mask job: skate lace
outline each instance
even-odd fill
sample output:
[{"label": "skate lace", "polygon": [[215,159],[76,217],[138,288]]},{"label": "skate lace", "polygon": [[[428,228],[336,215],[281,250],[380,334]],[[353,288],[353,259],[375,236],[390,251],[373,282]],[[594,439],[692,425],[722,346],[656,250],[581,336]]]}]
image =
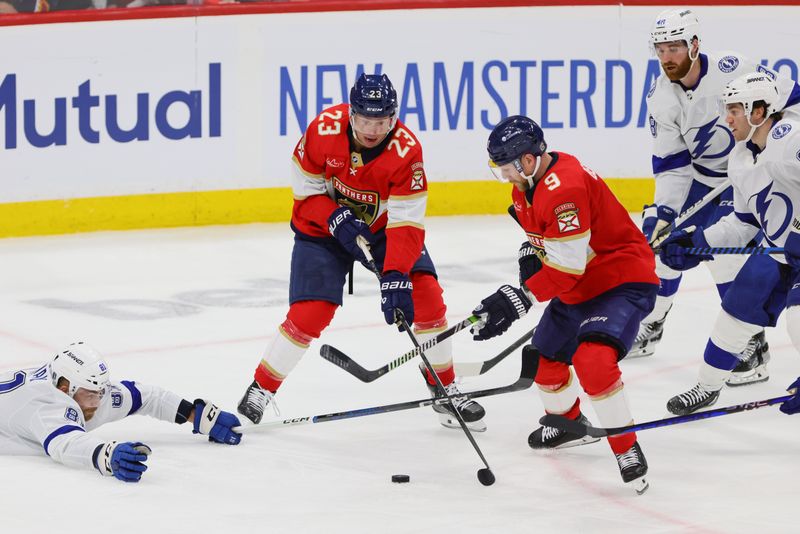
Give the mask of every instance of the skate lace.
[{"label": "skate lace", "polygon": [[741,359],[745,361],[749,360],[755,354],[758,349],[760,343],[758,339],[754,336],[749,340],[747,345],[745,348],[740,354]]},{"label": "skate lace", "polygon": [[641,343],[647,339],[651,336],[655,329],[655,323],[645,323],[642,327],[636,337],[634,343]]},{"label": "skate lace", "polygon": [[267,405],[270,405],[276,416],[280,416],[280,411],[275,401],[273,393],[257,386],[254,386],[249,389],[246,402],[251,408],[260,412],[264,411]]},{"label": "skate lace", "polygon": [[693,388],[687,392],[682,394],[678,396],[682,403],[689,406],[696,404],[708,398],[712,393],[707,391],[698,384]]},{"label": "skate lace", "polygon": [[462,395],[454,381],[445,387],[446,392],[450,396],[455,407],[460,410],[464,407],[468,405],[474,401]]},{"label": "skate lace", "polygon": [[629,467],[638,465],[640,462],[639,457],[635,449],[633,447],[624,453],[616,456],[620,469],[623,470],[627,469]]},{"label": "skate lace", "polygon": [[554,427],[547,426],[543,426],[542,435],[542,441],[548,441],[557,437],[561,434],[560,430]]}]

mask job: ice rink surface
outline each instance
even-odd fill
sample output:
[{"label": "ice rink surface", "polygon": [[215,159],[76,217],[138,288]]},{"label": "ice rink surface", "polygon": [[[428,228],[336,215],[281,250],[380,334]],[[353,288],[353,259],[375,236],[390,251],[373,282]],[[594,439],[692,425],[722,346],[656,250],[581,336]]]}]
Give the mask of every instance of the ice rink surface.
[{"label": "ice rink surface", "polygon": [[[526,441],[544,410],[534,389],[485,399],[487,432],[475,436],[498,480],[493,487],[482,487],[475,476],[482,463],[461,431],[442,428],[429,408],[250,433],[237,448],[209,443],[183,426],[135,416],[95,431],[104,438],[146,442],[154,451],[142,483],[134,485],[58,465],[45,457],[0,457],[2,533],[151,533],[464,533],[595,532],[786,533],[799,531],[796,507],[800,496],[800,416],[790,417],[770,408],[638,433],[649,464],[650,491],[640,497],[622,484],[614,458],[605,442],[548,453],[532,452]],[[35,366],[72,341],[85,340],[105,353],[114,380],[130,379],[160,385],[191,400],[202,396],[233,412],[267,343],[286,314],[291,233],[286,223],[90,234],[0,240],[0,369]],[[278,393],[281,420],[421,398],[428,394],[413,361],[370,384],[362,383],[318,356],[322,342],[342,349],[367,368],[378,367],[412,348],[408,337],[383,323],[375,277],[363,269],[357,272],[354,295],[348,296],[328,330],[317,340]],[[516,251],[524,237],[508,216],[431,218],[427,222],[427,244],[440,273],[451,324],[468,316],[475,305],[504,282],[516,283]],[[693,386],[705,343],[720,305],[706,268],[687,272],[656,356],[621,362],[629,400],[638,422],[666,417],[666,399]],[[723,391],[717,407],[779,396],[800,373],[800,362],[782,322],[766,332],[772,355],[769,382]],[[456,360],[486,360],[534,325],[542,310],[535,310],[500,338],[477,344],[466,331],[453,338]],[[483,376],[463,381],[463,390],[510,384],[519,373],[519,352]],[[409,485],[389,482],[396,472],[412,476]],[[597,424],[588,400],[584,399],[584,412]]]}]

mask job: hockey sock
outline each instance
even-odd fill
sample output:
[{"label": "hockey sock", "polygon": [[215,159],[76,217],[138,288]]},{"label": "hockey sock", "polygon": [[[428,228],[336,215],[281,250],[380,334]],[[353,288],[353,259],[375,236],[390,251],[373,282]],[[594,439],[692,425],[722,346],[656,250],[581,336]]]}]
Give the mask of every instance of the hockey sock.
[{"label": "hockey sock", "polygon": [[[443,385],[448,386],[455,378],[455,376],[452,359],[452,337],[438,343],[433,347],[425,351],[425,354]],[[446,318],[443,317],[437,320],[423,323],[421,322],[415,322],[414,329],[418,340],[421,345],[447,329],[448,325]],[[424,370],[428,384],[433,386],[435,382],[427,369]]]},{"label": "hockey sock", "polygon": [[324,301],[302,301],[291,305],[286,320],[278,327],[278,333],[269,344],[255,373],[255,379],[261,387],[275,393],[283,381],[299,362],[312,340],[319,337],[324,329],[330,322],[338,305]]},{"label": "hockey sock", "polygon": [[[618,353],[615,348],[601,343],[589,342],[582,342],[573,356],[573,363],[584,391],[589,395],[595,411],[601,424],[606,427],[617,427],[632,424],[633,420],[625,394],[617,359]],[[621,454],[627,451],[636,441],[635,433],[608,437],[609,445],[615,454]]]},{"label": "hockey sock", "polygon": [[732,316],[726,310],[721,310],[713,327],[704,355],[704,360],[709,364],[720,369],[734,369],[740,360],[739,354],[746,348],[750,339],[762,330],[762,326],[756,325],[742,321]]},{"label": "hockey sock", "polygon": [[539,360],[539,365],[535,380],[546,413],[561,415],[571,419],[577,419],[580,415],[580,405],[578,385],[567,364],[549,359],[540,355]]},{"label": "hockey sock", "polygon": [[721,300],[725,295],[728,290],[732,284],[733,282],[729,282],[716,284],[716,287]]},{"label": "hockey sock", "polygon": [[[642,323],[650,323],[663,320],[666,316],[670,309],[674,300],[677,289],[677,284],[675,289],[671,294],[666,296],[661,294],[659,290],[654,307],[650,314],[643,319]],[[669,280],[661,280],[662,286],[666,282],[672,282]],[[679,282],[680,279],[675,279]]]}]

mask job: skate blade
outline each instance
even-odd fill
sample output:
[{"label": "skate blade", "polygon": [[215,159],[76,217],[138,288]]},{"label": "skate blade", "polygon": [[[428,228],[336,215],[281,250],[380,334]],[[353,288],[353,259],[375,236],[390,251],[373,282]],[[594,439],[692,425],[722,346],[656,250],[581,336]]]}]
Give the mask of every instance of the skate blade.
[{"label": "skate blade", "polygon": [[634,480],[626,484],[633,488],[637,495],[641,495],[645,493],[649,488],[649,484],[644,476]]},{"label": "skate blade", "polygon": [[639,358],[652,356],[655,352],[655,348],[642,348],[644,349],[632,350],[628,352],[624,359],[635,359]]},{"label": "skate blade", "polygon": [[754,369],[744,373],[733,373],[726,383],[730,387],[735,387],[758,383],[767,381],[769,378],[769,374],[766,368],[766,365],[762,364]]},{"label": "skate blade", "polygon": [[601,440],[599,437],[593,437],[588,435],[579,439],[568,442],[553,448],[554,449],[563,449],[575,447],[590,444]]},{"label": "skate blade", "polygon": [[[462,429],[457,419],[446,415],[440,414],[439,419],[441,425],[447,428],[458,429]],[[483,420],[477,420],[479,421],[465,422],[468,429],[473,432],[484,432],[487,430],[487,426]]]}]

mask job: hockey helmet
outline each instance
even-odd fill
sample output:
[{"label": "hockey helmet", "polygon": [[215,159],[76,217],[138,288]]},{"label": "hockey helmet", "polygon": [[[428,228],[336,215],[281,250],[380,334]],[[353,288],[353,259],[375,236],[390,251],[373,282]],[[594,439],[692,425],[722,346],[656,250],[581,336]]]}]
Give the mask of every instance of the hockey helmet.
[{"label": "hockey helmet", "polygon": [[374,74],[370,75],[362,73],[355,83],[350,92],[350,100],[351,112],[365,116],[376,118],[394,116],[397,112],[398,107],[397,94],[391,82],[386,74]]},{"label": "hockey helmet", "polygon": [[701,40],[700,25],[699,20],[695,14],[689,9],[685,8],[662,11],[656,18],[651,28],[650,39],[651,50],[654,50],[655,44],[681,40],[686,42],[687,46],[691,45],[692,39],[696,38],[699,44]]},{"label": "hockey helmet", "polygon": [[69,381],[68,395],[73,398],[76,391],[80,388],[104,394],[109,382],[109,372],[107,366],[98,352],[93,348],[83,342],[77,342],[71,344],[55,355],[49,366],[50,377],[54,386],[58,385],[59,378],[64,378]]},{"label": "hockey helmet", "polygon": [[725,105],[741,103],[748,118],[753,110],[754,103],[761,101],[765,102],[766,106],[765,118],[776,112],[775,106],[779,98],[779,91],[772,75],[762,72],[752,72],[740,76],[727,84],[723,93],[722,100]]}]

